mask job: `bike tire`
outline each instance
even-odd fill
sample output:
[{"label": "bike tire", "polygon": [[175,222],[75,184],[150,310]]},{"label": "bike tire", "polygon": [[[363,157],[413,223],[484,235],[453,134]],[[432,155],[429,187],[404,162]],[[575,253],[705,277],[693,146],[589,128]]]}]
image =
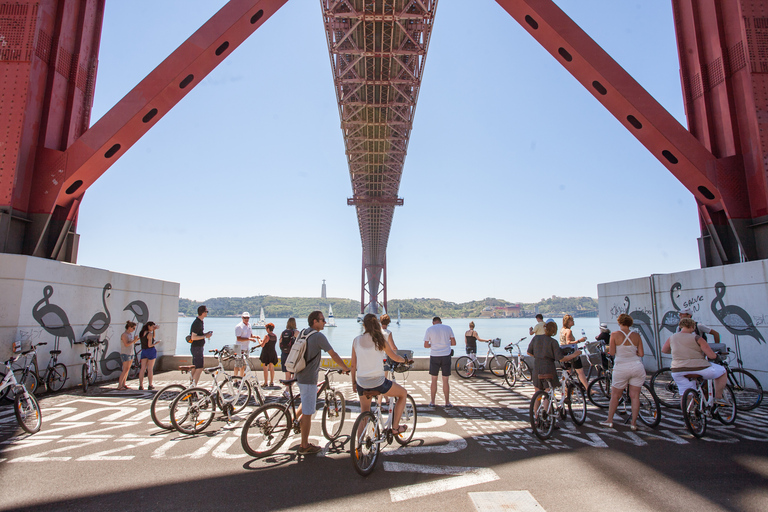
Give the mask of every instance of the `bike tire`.
[{"label": "bike tire", "polygon": [[205,430],[213,420],[215,415],[215,405],[213,397],[210,392],[206,389],[198,387],[193,387],[182,392],[172,401],[170,412],[170,417],[171,423],[175,429],[181,433],[188,434],[197,434]]},{"label": "bike tire", "polygon": [[473,362],[468,356],[462,356],[457,359],[455,366],[456,373],[462,378],[467,379],[471,378],[475,372],[475,366]]},{"label": "bike tire", "polygon": [[755,409],[761,404],[763,397],[763,390],[760,383],[752,373],[742,369],[739,368],[731,370],[728,376],[728,381],[736,399],[736,406],[739,411],[747,411]]},{"label": "bike tire", "polygon": [[737,414],[737,402],[733,391],[729,385],[727,385],[723,390],[723,398],[731,405],[725,406],[716,406],[713,412],[713,416],[717,418],[723,425],[730,425],[735,422]]},{"label": "bike tire", "polygon": [[679,408],[681,402],[677,386],[671,375],[671,369],[667,366],[656,371],[652,376],[650,381],[651,391],[661,404],[669,408]]},{"label": "bike tire", "polygon": [[128,379],[132,380],[137,378],[139,374],[141,366],[140,359],[134,359],[131,364],[127,377]]},{"label": "bike tire", "polygon": [[[228,377],[227,375],[221,385],[222,396],[228,404],[231,400],[232,410],[232,414],[237,414],[243,410],[248,404],[252,396],[252,387],[249,381],[239,376]],[[223,410],[223,404],[220,404],[221,409]]]},{"label": "bike tire", "polygon": [[589,401],[596,406],[603,409],[608,408],[610,404],[611,394],[610,388],[607,382],[607,376],[603,376],[595,379],[589,383],[587,390],[587,396]]},{"label": "bike tire", "polygon": [[[6,387],[0,391],[0,401],[1,401],[6,398],[8,394],[11,387],[12,386],[8,386]],[[5,378],[6,374],[4,371],[0,371],[0,382],[2,382]]]},{"label": "bike tire", "polygon": [[360,475],[365,476],[369,475],[374,469],[380,453],[380,439],[381,441],[380,429],[376,418],[372,412],[366,411],[361,414],[354,423],[350,440],[350,452],[353,464],[355,469]]},{"label": "bike tire", "polygon": [[42,416],[40,408],[36,398],[32,393],[21,392],[16,394],[14,404],[14,412],[19,426],[28,433],[33,434],[40,430],[42,423]]},{"label": "bike tire", "polygon": [[292,428],[291,416],[286,406],[272,403],[259,407],[249,415],[244,424],[241,435],[241,444],[245,452],[254,457],[264,457],[272,454],[285,442]]},{"label": "bike tire", "polygon": [[90,360],[91,370],[89,376],[89,385],[93,385],[96,383],[98,375],[97,372],[97,366],[95,360],[91,359],[93,360]]},{"label": "bike tire", "polygon": [[407,429],[405,432],[395,435],[394,438],[396,442],[403,446],[407,445],[412,439],[414,435],[417,423],[417,410],[415,401],[411,395],[406,395],[406,404],[400,420],[400,425],[406,425]]},{"label": "bike tire", "polygon": [[640,404],[638,417],[642,423],[651,428],[656,428],[659,424],[661,420],[661,407],[659,401],[653,394],[651,388],[647,383],[644,382],[640,390],[639,400]]},{"label": "bike tire", "polygon": [[521,358],[519,362],[520,366],[521,375],[526,381],[531,382],[532,380],[532,371],[529,365]]},{"label": "bike tire", "polygon": [[[14,376],[17,383],[23,385],[29,393],[35,393],[37,386],[37,379],[32,373],[22,368],[13,370]],[[16,392],[11,385],[7,390],[7,397],[10,402],[15,403]]]},{"label": "bike tire", "polygon": [[508,361],[507,357],[502,355],[495,355],[490,361],[488,365],[489,369],[495,376],[502,377],[504,376],[504,371],[506,364]]},{"label": "bike tire", "polygon": [[586,419],[587,413],[587,401],[582,386],[578,385],[569,386],[568,391],[568,408],[572,421],[577,425],[583,425]]},{"label": "bike tire", "polygon": [[698,391],[694,388],[685,391],[682,402],[683,410],[683,415],[686,427],[695,438],[701,438],[706,431],[707,423],[706,415],[701,408],[701,398]]},{"label": "bike tire", "polygon": [[514,363],[510,359],[507,363],[505,367],[505,380],[508,385],[512,388],[514,387],[517,381],[517,370]]},{"label": "bike tire", "polygon": [[81,370],[82,384],[83,393],[86,393],[88,389],[89,382],[88,369],[88,364],[84,363],[82,366]]},{"label": "bike tire", "polygon": [[529,408],[529,416],[532,429],[537,438],[543,441],[550,438],[556,421],[556,414],[553,414],[551,401],[546,408],[542,405],[545,400],[549,401],[549,394],[543,390],[539,390],[533,396]]},{"label": "bike tire", "polygon": [[61,363],[56,363],[47,374],[46,385],[49,392],[57,392],[61,390],[66,382],[67,378],[67,369],[65,365]]},{"label": "bike tire", "polygon": [[346,404],[345,399],[342,393],[338,391],[333,391],[327,395],[323,409],[322,416],[322,432],[326,439],[332,441],[338,438],[341,433],[346,415]]},{"label": "bike tire", "polygon": [[152,420],[159,428],[167,430],[173,430],[173,426],[170,420],[170,408],[174,398],[186,388],[180,384],[170,384],[159,390],[154,396],[151,403],[150,410]]}]

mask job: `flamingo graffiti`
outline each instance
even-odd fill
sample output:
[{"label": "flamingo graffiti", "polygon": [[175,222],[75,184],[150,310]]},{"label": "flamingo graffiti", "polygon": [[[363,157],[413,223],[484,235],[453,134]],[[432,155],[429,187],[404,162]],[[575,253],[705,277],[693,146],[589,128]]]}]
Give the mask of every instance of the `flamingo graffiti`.
[{"label": "flamingo graffiti", "polygon": [[711,303],[711,310],[726,329],[738,339],[740,336],[748,336],[753,338],[759,343],[765,343],[765,340],[759,331],[754,325],[751,317],[743,308],[733,305],[725,305],[723,301],[726,289],[726,286],[721,282],[717,282],[715,285],[716,296]]},{"label": "flamingo graffiti", "polygon": [[670,296],[674,310],[668,311],[663,315],[659,331],[659,336],[662,330],[666,329],[674,334],[677,330],[679,322],[679,307],[676,303],[676,298],[679,298],[682,287],[681,283],[677,282],[672,285],[670,292]]},{"label": "flamingo graffiti", "polygon": [[47,284],[43,291],[44,297],[33,306],[32,316],[43,328],[48,333],[56,337],[66,337],[72,346],[75,341],[75,334],[69,322],[66,312],[59,306],[48,302],[53,293],[53,287]]},{"label": "flamingo graffiti", "polygon": [[645,342],[654,358],[655,357],[654,338],[651,327],[652,323],[650,318],[644,311],[637,310],[630,312],[630,300],[628,296],[625,296],[624,302],[626,306],[625,310],[633,320],[633,324],[637,327],[638,332],[645,341]]},{"label": "flamingo graffiti", "polygon": [[140,300],[135,300],[128,304],[122,311],[128,311],[134,314],[134,316],[136,323],[144,325],[148,321],[149,315],[148,308],[145,302]]},{"label": "flamingo graffiti", "polygon": [[94,314],[82,334],[83,338],[87,332],[98,336],[105,332],[111,323],[111,316],[105,300],[109,296],[109,292],[112,288],[111,284],[107,283],[104,287],[102,293],[102,301],[104,310]]}]

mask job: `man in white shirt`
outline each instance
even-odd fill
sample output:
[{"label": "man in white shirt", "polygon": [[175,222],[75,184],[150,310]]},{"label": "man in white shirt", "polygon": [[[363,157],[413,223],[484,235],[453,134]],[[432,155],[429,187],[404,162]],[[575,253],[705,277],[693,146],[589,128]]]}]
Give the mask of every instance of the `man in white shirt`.
[{"label": "man in white shirt", "polygon": [[258,340],[260,339],[252,334],[252,329],[249,322],[250,318],[249,312],[244,312],[241,316],[241,322],[235,327],[236,341],[235,345],[236,351],[236,358],[234,368],[234,376],[245,376],[245,360],[248,356],[249,346],[249,342]]},{"label": "man in white shirt", "polygon": [[431,386],[431,398],[430,407],[434,407],[435,400],[437,389],[437,381],[439,373],[442,369],[443,390],[445,401],[445,407],[449,409],[452,405],[449,400],[449,377],[451,373],[451,364],[452,346],[456,346],[456,341],[452,329],[448,326],[443,325],[439,317],[434,317],[432,326],[427,329],[424,340],[424,347],[430,349],[430,364],[429,373],[432,377]]}]

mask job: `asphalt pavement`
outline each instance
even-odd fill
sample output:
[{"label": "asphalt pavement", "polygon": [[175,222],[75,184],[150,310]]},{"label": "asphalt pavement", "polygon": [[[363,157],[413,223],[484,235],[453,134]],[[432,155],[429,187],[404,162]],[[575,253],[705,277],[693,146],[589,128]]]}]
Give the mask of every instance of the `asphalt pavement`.
[{"label": "asphalt pavement", "polygon": [[[599,426],[606,413],[590,404],[587,421],[578,427],[568,418],[548,442],[536,439],[528,422],[528,405],[534,388],[525,382],[510,389],[502,379],[485,372],[469,380],[451,376],[451,408],[429,406],[429,374],[412,371],[402,383],[417,402],[417,424],[413,441],[407,446],[387,445],[373,473],[365,478],[355,472],[349,453],[349,435],[360,407],[347,376],[339,376],[334,384],[347,398],[346,416],[341,437],[332,443],[322,436],[319,412],[312,423],[311,441],[324,447],[318,455],[301,456],[295,451],[299,437],[293,436],[273,455],[258,460],[246,454],[240,444],[241,426],[254,405],[245,409],[231,424],[218,417],[201,435],[186,435],[158,428],[149,417],[153,391],[117,391],[115,382],[99,384],[84,394],[80,389],[40,397],[44,420],[41,431],[31,436],[17,428],[11,405],[0,405],[0,510],[138,510],[388,510],[451,511],[529,510],[550,511],[599,510],[768,511],[768,406],[739,415],[733,426],[710,422],[704,439],[696,439],[687,432],[680,412],[664,408],[661,425],[633,433],[620,416],[613,430]],[[156,376],[156,388],[171,382],[186,383],[187,378],[174,370]],[[268,401],[280,401],[282,390],[266,390]]]}]

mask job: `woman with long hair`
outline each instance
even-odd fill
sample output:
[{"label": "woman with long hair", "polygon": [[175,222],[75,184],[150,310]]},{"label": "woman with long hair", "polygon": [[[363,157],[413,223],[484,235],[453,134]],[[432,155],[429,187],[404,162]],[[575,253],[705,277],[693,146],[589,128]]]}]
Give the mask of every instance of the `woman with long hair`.
[{"label": "woman with long hair", "polygon": [[389,356],[393,361],[406,363],[405,358],[395,353],[389,346],[382,332],[381,325],[374,314],[366,314],[363,320],[364,333],[354,339],[351,358],[351,371],[353,392],[357,392],[360,400],[361,412],[370,411],[371,398],[365,396],[365,391],[376,391],[387,397],[396,397],[392,427],[392,432],[396,435],[406,432],[407,426],[398,424],[405,408],[406,389],[386,378],[383,366],[383,354]]},{"label": "woman with long hair", "polygon": [[122,363],[122,371],[119,378],[117,390],[122,390],[131,389],[125,384],[130,370],[134,352],[133,348],[135,337],[136,322],[127,321],[125,325],[125,331],[121,336],[120,351],[120,355]]},{"label": "woman with long hair", "polygon": [[269,383],[269,387],[274,387],[274,366],[278,363],[278,359],[275,347],[277,340],[277,336],[273,333],[275,326],[272,322],[266,324],[267,333],[261,341],[262,352],[261,350],[260,360],[262,364],[264,375],[264,382],[261,387],[267,387],[267,377],[270,376]]},{"label": "woman with long hair", "polygon": [[148,382],[148,390],[153,390],[153,370],[155,361],[157,356],[157,352],[155,346],[157,342],[155,338],[155,331],[160,327],[150,320],[142,328],[139,336],[142,348],[141,355],[141,363],[139,375],[139,390],[143,390],[143,382],[145,370],[147,372]]}]

